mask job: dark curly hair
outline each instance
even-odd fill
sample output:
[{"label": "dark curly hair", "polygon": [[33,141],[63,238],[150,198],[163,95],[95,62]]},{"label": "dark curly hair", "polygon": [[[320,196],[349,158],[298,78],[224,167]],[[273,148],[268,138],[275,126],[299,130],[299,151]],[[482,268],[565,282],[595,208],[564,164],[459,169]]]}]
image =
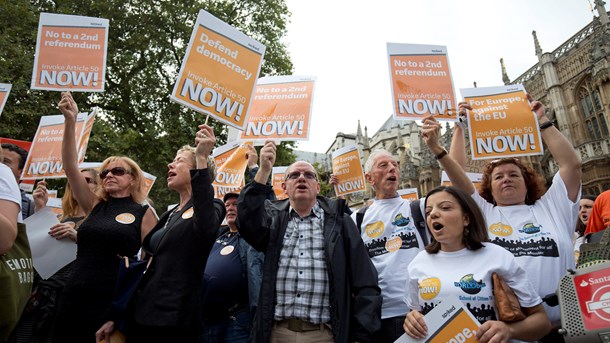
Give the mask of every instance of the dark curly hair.
[{"label": "dark curly hair", "polygon": [[[441,192],[445,192],[453,196],[457,201],[462,211],[469,218],[469,223],[465,229],[469,230],[468,234],[463,235],[462,240],[466,248],[470,250],[476,250],[483,247],[482,242],[487,242],[489,239],[486,222],[484,217],[479,207],[469,194],[453,186],[439,186],[430,191],[426,196],[425,207],[431,195]],[[441,247],[441,244],[435,240],[433,235],[431,235],[431,242],[424,248],[428,253],[433,254],[438,253]],[[428,216],[426,214],[426,222]]]},{"label": "dark curly hair", "polygon": [[495,204],[495,200],[492,194],[492,188],[491,184],[492,180],[491,174],[496,167],[506,164],[514,164],[520,169],[524,180],[527,191],[525,199],[525,204],[532,205],[546,192],[546,183],[542,176],[541,176],[532,169],[515,158],[503,158],[501,159],[492,161],[484,167],[482,181],[479,190],[480,196],[489,202]]}]

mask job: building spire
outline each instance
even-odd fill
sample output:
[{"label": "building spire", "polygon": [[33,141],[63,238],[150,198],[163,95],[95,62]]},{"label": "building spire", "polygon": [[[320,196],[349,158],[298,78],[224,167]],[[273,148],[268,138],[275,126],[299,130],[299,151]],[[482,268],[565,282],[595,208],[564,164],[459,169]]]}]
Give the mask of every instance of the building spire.
[{"label": "building spire", "polygon": [[542,54],[542,49],[541,49],[539,41],[537,37],[536,30],[532,31],[533,39],[534,37],[535,51],[536,55],[540,58],[540,57]]},{"label": "building spire", "polygon": [[599,17],[600,21],[601,24],[604,25],[609,24],[610,20],[605,9],[605,2],[602,0],[595,0],[595,7]]},{"label": "building spire", "polygon": [[370,148],[369,144],[368,131],[367,126],[365,126],[364,131],[365,131],[364,136],[364,148],[368,149]]},{"label": "building spire", "polygon": [[507,73],[503,59],[502,57],[500,60],[502,75],[502,79],[505,85],[506,85],[510,84],[510,80],[507,74]]}]

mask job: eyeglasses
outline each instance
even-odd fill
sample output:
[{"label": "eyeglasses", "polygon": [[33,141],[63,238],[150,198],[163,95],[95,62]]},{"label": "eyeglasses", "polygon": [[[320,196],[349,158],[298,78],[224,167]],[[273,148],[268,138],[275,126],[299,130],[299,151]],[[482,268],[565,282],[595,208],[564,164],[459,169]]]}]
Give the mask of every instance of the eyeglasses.
[{"label": "eyeglasses", "polygon": [[131,171],[122,167],[116,167],[109,170],[107,169],[102,170],[99,175],[101,179],[105,179],[108,174],[111,173],[115,176],[122,176],[126,174],[131,174]]},{"label": "eyeglasses", "polygon": [[286,175],[286,180],[294,180],[298,179],[302,174],[306,180],[317,180],[317,176],[314,172],[308,171],[301,172],[295,171]]},{"label": "eyeglasses", "polygon": [[[96,184],[95,180],[89,177],[85,177],[86,182],[89,184]],[[113,173],[114,175],[114,172]]]}]

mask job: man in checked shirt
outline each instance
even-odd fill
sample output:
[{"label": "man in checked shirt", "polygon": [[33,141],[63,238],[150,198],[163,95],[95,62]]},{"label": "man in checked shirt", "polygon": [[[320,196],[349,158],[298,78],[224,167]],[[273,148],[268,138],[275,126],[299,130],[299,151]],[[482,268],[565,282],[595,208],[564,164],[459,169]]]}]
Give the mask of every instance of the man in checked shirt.
[{"label": "man in checked shirt", "polygon": [[261,291],[251,339],[257,342],[365,342],[380,328],[381,300],[376,271],[370,260],[354,223],[344,212],[344,200],[334,200],[318,196],[320,185],[315,169],[307,162],[299,161],[288,167],[283,187],[289,199],[278,201],[265,201],[267,193],[273,192],[272,187],[266,184],[276,158],[276,148],[274,142],[267,142],[260,152],[260,168],[253,182],[247,185],[240,194],[238,202],[238,216],[241,236],[256,249],[265,253]]}]

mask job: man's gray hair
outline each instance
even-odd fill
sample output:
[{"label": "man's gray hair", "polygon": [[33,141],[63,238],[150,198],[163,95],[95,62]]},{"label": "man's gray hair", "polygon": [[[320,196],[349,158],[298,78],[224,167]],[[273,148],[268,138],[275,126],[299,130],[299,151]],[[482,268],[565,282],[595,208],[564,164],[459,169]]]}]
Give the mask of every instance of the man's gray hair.
[{"label": "man's gray hair", "polygon": [[366,162],[364,166],[364,171],[365,173],[369,173],[373,167],[374,163],[378,156],[385,155],[392,157],[394,160],[394,156],[391,153],[386,150],[382,149],[377,149],[372,152]]}]

